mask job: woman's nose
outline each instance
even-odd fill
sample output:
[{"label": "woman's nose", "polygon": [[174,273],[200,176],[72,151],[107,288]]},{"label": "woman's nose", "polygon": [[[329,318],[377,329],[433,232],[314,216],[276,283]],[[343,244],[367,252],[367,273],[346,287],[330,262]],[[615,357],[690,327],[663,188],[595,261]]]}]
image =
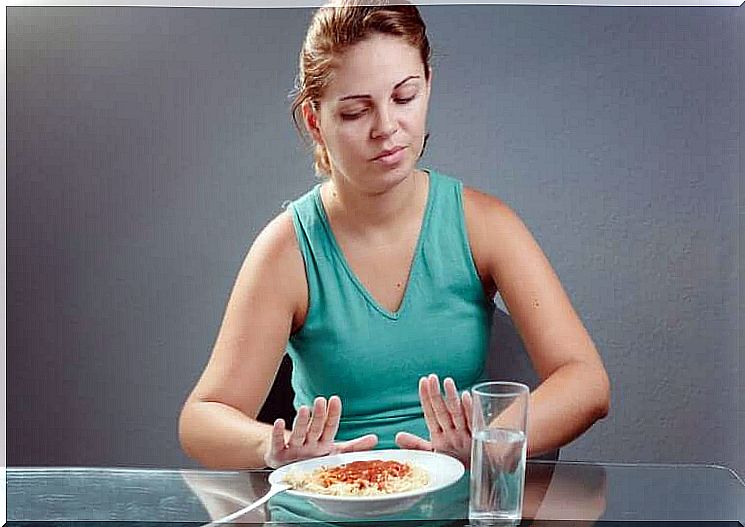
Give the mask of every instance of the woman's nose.
[{"label": "woman's nose", "polygon": [[397,131],[398,127],[394,112],[387,108],[382,108],[377,111],[377,115],[372,132],[373,138],[386,137],[393,135]]}]

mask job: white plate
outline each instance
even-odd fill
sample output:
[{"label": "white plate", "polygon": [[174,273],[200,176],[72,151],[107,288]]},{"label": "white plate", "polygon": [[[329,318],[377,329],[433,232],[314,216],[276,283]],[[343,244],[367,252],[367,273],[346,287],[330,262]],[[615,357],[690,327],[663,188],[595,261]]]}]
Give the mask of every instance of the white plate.
[{"label": "white plate", "polygon": [[347,516],[370,516],[401,511],[410,508],[425,495],[447,487],[459,481],[465,471],[463,464],[453,457],[432,452],[398,449],[346,453],[310,459],[286,465],[272,472],[268,478],[271,485],[280,483],[289,471],[298,471],[309,472],[322,466],[334,466],[355,461],[372,460],[390,460],[415,464],[427,471],[429,478],[428,485],[411,491],[375,496],[333,496],[288,489],[287,494],[307,499],[317,507],[325,512]]}]

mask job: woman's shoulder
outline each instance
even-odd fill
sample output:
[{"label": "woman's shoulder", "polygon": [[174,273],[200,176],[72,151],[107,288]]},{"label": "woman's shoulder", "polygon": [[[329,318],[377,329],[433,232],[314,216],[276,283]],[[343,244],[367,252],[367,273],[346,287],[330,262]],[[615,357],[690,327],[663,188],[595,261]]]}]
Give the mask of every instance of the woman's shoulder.
[{"label": "woman's shoulder", "polygon": [[464,212],[468,223],[473,224],[474,228],[484,228],[489,227],[490,231],[497,227],[494,222],[500,223],[513,221],[517,218],[517,214],[503,201],[499,198],[493,195],[469,186],[463,185],[463,196]]},{"label": "woman's shoulder", "polygon": [[276,272],[284,270],[288,267],[296,268],[304,273],[302,266],[302,259],[296,235],[291,211],[287,208],[275,216],[261,229],[251,245],[248,254],[266,264],[267,270]]},{"label": "woman's shoulder", "polygon": [[302,258],[296,232],[296,217],[308,216],[314,206],[314,196],[317,191],[315,186],[295,199],[287,200],[283,206],[283,210],[273,217],[261,230],[254,240],[252,247],[265,252],[274,259],[289,259],[295,261]]},{"label": "woman's shoulder", "polygon": [[503,258],[512,258],[516,252],[533,243],[532,237],[516,212],[500,198],[471,187],[463,186],[463,204],[465,221],[473,257],[480,271],[493,275],[495,269]]},{"label": "woman's shoulder", "polygon": [[460,186],[461,190],[462,200],[467,214],[473,215],[472,219],[476,219],[484,215],[495,216],[515,214],[502,200],[497,197],[467,185],[459,178],[439,171],[430,169],[430,175],[438,181],[438,184],[448,186],[454,189]]},{"label": "woman's shoulder", "polygon": [[283,210],[266,224],[255,238],[248,251],[245,263],[254,269],[261,280],[273,283],[276,292],[283,292],[293,299],[293,303],[303,304],[303,294],[306,290],[304,265],[296,237],[292,216],[290,210]]},{"label": "woman's shoulder", "polygon": [[509,235],[511,226],[520,221],[517,215],[504,201],[493,195],[464,184],[461,179],[435,170],[428,170],[438,185],[451,188],[458,191],[463,208],[463,212],[470,244],[478,250],[480,244],[493,244],[495,234]]}]

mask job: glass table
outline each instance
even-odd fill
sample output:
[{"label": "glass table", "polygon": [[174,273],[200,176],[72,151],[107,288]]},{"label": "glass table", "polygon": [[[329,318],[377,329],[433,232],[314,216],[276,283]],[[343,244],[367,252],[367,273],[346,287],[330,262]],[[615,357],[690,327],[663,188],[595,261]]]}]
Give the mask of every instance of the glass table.
[{"label": "glass table", "polygon": [[[43,525],[37,522],[61,525],[67,522],[120,522],[206,524],[223,518],[253,502],[269,490],[267,470],[247,471],[99,468],[8,468],[6,473],[7,491],[7,519],[10,525]],[[577,520],[597,523],[627,521],[697,521],[697,524],[745,525],[745,483],[732,471],[720,466],[529,461],[527,465],[523,516],[525,525],[541,525],[540,520]],[[357,524],[468,526],[468,477],[467,473],[456,485],[425,496],[405,510],[374,516],[346,517],[333,516],[309,502],[284,494],[275,495],[267,504],[236,519],[235,523],[254,525],[346,525]]]}]

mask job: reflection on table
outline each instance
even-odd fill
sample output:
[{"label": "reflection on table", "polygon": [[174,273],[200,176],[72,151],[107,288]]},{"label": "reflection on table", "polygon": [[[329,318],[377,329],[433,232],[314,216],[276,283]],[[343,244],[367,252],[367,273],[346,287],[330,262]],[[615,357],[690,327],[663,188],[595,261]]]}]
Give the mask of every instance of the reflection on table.
[{"label": "reflection on table", "polygon": [[[89,468],[8,468],[7,473],[7,518],[9,522],[48,521],[128,521],[208,523],[231,514],[256,500],[269,490],[268,471],[231,471]],[[527,463],[523,518],[539,520],[732,520],[745,522],[745,484],[731,471],[722,467],[699,465],[626,464],[532,461]],[[468,478],[467,474],[455,485],[425,496],[405,510],[364,520],[391,525],[398,521],[411,525],[466,525],[468,512]],[[266,505],[233,520],[238,523],[282,525],[304,523],[320,524],[349,523],[354,518],[334,516],[303,500],[286,494],[274,496]]]},{"label": "reflection on table", "polygon": [[[593,464],[579,465],[530,462],[527,466],[523,509],[525,518],[546,519],[570,519],[593,520],[600,518],[605,510],[606,480],[605,470],[602,466]],[[213,520],[226,516],[248,505],[268,491],[270,487],[266,479],[251,479],[244,481],[228,481],[203,472],[183,472],[184,480],[201,500]],[[469,481],[467,473],[460,481],[451,487],[423,497],[406,510],[379,516],[379,520],[449,520],[467,518]],[[350,517],[330,514],[317,506],[294,497],[280,495],[272,499],[268,506],[247,513],[235,522],[258,523],[267,521],[284,523],[313,522],[329,523],[349,521]]]}]

